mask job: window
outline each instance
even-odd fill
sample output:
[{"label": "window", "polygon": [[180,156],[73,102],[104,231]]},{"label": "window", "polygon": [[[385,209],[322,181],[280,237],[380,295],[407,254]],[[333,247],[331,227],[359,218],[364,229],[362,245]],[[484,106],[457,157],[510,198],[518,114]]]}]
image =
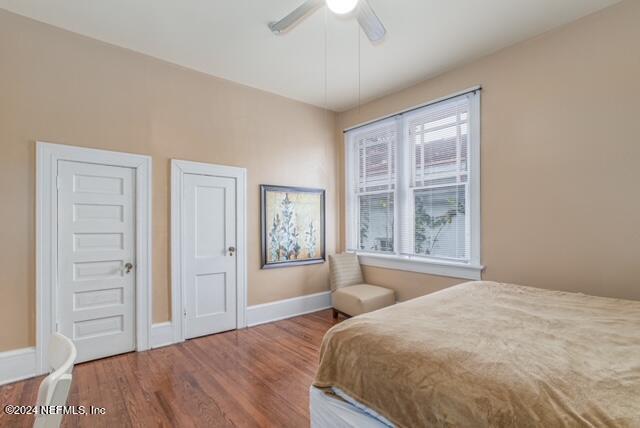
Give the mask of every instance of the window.
[{"label": "window", "polygon": [[480,275],[479,166],[479,90],[471,92],[387,118],[346,132],[347,154],[347,249],[360,253],[366,264],[478,279]]},{"label": "window", "polygon": [[358,221],[358,249],[371,252],[394,253],[394,206],[396,182],[396,143],[398,134],[394,121],[387,121],[364,129],[355,141],[354,148],[357,154],[357,174],[353,190],[357,203]]}]

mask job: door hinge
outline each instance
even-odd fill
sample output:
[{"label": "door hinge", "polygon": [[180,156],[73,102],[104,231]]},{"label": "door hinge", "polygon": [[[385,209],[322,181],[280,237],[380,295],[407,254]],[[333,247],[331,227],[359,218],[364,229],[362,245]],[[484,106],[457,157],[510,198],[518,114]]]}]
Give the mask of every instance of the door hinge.
[{"label": "door hinge", "polygon": [[61,186],[61,179],[59,175],[57,176],[56,177],[56,186],[57,190],[60,190]]},{"label": "door hinge", "polygon": [[185,317],[187,317],[187,312],[185,308],[183,311],[184,318]]},{"label": "door hinge", "polygon": [[59,322],[56,322],[55,329],[56,332],[59,332]]}]

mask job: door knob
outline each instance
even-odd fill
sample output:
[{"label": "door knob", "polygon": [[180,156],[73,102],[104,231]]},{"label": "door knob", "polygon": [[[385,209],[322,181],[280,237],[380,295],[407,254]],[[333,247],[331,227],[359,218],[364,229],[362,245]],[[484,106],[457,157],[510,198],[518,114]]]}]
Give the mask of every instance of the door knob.
[{"label": "door knob", "polygon": [[125,274],[129,274],[132,270],[134,266],[133,265],[133,264],[129,262],[124,265],[124,270]]},{"label": "door knob", "polygon": [[230,254],[228,255],[233,256],[235,251],[236,251],[236,248],[234,246],[230,246],[228,249],[228,250]]}]

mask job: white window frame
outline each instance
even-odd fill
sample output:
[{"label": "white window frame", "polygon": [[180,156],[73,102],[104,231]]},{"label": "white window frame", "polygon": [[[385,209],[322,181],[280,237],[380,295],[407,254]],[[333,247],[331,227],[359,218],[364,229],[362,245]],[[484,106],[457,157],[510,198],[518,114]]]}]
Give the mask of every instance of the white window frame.
[{"label": "white window frame", "polygon": [[[358,171],[354,163],[356,159],[355,154],[356,148],[351,141],[346,141],[346,150],[345,163],[347,182],[347,208],[348,218],[357,219],[360,215],[359,209],[360,207],[357,199],[360,194],[354,190],[356,182]],[[396,179],[396,184],[393,189],[379,191],[379,193],[388,193],[393,194],[394,202],[394,251],[396,248],[396,238],[399,232],[397,219],[398,213],[398,179]],[[390,122],[397,121],[397,118],[389,118],[380,121],[369,129],[389,127]],[[353,242],[353,246],[347,248],[356,248],[359,240],[357,231],[357,227],[352,227],[353,233],[349,242]],[[394,170],[397,178],[398,176],[398,152],[396,151]],[[372,254],[385,255],[383,253],[369,252],[366,254]],[[362,192],[372,194],[376,192]],[[350,140],[347,135],[346,140]],[[353,166],[350,170],[349,165]]]},{"label": "white window frame", "polygon": [[[440,99],[434,100],[388,117],[376,120],[345,130],[345,223],[346,249],[359,255],[360,263],[369,266],[474,280],[480,280],[484,267],[481,263],[481,178],[480,87],[478,86]],[[406,123],[410,115],[404,115],[413,110],[473,92],[477,94],[471,98],[469,124],[470,136],[476,136],[470,142],[468,150],[469,173],[468,177],[469,195],[469,212],[468,219],[471,237],[469,262],[452,261],[421,256],[400,255],[400,219],[405,218],[404,213],[410,206],[409,198],[411,190],[409,186],[411,178],[410,156],[406,152],[408,148],[405,142],[408,138]],[[396,173],[397,181],[394,192],[394,254],[383,254],[357,250],[358,234],[358,211],[357,197],[354,191],[357,171],[353,166],[356,154],[353,149],[352,136],[348,131],[362,126],[377,123],[388,123],[389,120],[396,120],[401,138],[396,143]]]}]

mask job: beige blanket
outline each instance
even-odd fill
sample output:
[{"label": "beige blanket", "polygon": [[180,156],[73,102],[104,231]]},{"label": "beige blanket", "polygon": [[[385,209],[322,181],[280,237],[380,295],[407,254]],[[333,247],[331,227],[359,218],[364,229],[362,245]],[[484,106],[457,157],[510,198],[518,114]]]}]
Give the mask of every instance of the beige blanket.
[{"label": "beige blanket", "polygon": [[611,299],[490,282],[473,282],[459,285],[442,291],[348,320],[332,328],[325,336],[321,350],[321,361],[314,385],[318,387],[337,387],[401,427],[554,427],[603,426],[640,427],[640,302]]}]

